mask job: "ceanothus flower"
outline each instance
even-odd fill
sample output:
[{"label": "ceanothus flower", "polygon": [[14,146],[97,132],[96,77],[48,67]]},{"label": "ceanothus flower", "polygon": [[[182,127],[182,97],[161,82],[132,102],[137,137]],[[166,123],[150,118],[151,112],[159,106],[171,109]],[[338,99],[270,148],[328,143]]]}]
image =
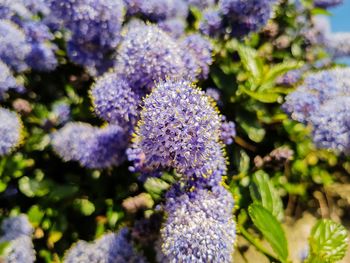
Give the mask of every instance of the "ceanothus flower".
[{"label": "ceanothus flower", "polygon": [[58,47],[50,42],[54,37],[46,25],[40,21],[26,21],[20,23],[26,36],[27,43],[30,45],[30,52],[26,57],[26,61],[28,65],[32,68],[36,70],[43,71],[50,71],[56,68],[58,63],[55,55],[55,51]]},{"label": "ceanothus flower", "polygon": [[236,135],[236,132],[235,123],[231,121],[227,121],[225,117],[223,116],[222,120],[221,129],[221,139],[224,144],[229,145],[233,143],[233,139]]},{"label": "ceanothus flower", "polygon": [[97,1],[93,0],[78,0],[80,1],[70,0],[63,1],[59,0],[52,0],[51,3],[53,14],[60,18],[64,21],[64,25],[72,32],[72,38],[77,43],[81,41],[83,43],[91,43],[99,46],[102,48],[107,48],[111,49],[116,47],[120,40],[120,35],[121,25],[123,21],[123,2],[120,0],[101,0]]},{"label": "ceanothus flower", "polygon": [[177,39],[184,35],[186,25],[186,21],[184,19],[180,18],[171,18],[173,19],[169,19],[159,22],[158,24],[159,28],[168,33],[172,37]]},{"label": "ceanothus flower", "polygon": [[339,5],[343,3],[343,0],[314,0],[314,4],[316,7],[323,8],[328,8],[333,7]]},{"label": "ceanothus flower", "polygon": [[30,223],[25,215],[18,215],[20,216],[12,217],[8,218],[3,221],[1,226],[3,234],[0,238],[0,243],[5,242],[9,242],[9,246],[5,248],[3,255],[4,259],[6,263],[17,263],[22,262],[31,263],[35,262],[35,253],[31,237],[34,230]]},{"label": "ceanothus flower", "polygon": [[350,92],[350,77],[349,79],[350,68],[336,68],[329,70],[325,70],[314,73],[312,73],[306,77],[303,83],[297,89],[297,90],[287,96],[283,108],[293,119],[307,124],[310,116],[316,112],[322,104],[333,98],[338,97],[349,96]]},{"label": "ceanothus flower", "polygon": [[145,99],[141,116],[133,141],[132,150],[129,150],[129,159],[137,159],[135,165],[136,169],[146,173],[164,169],[174,169],[181,174],[191,176],[195,173],[199,176],[209,176],[212,172],[206,169],[206,164],[218,147],[221,119],[214,106],[212,101],[204,93],[187,81],[181,81],[168,81],[158,83],[150,95]]},{"label": "ceanothus flower", "polygon": [[28,65],[24,62],[26,57],[30,51],[30,47],[26,41],[26,37],[23,31],[19,29],[17,25],[12,22],[8,20],[0,20],[0,59],[12,69],[15,71],[20,72],[26,70]]},{"label": "ceanothus flower", "polygon": [[[46,16],[48,16],[49,15],[51,11],[50,12],[49,4],[47,0],[19,0],[22,1],[24,6],[34,14],[40,14]],[[14,0],[10,0],[12,1]]]},{"label": "ceanothus flower", "polygon": [[298,90],[286,96],[286,100],[282,107],[285,112],[294,120],[306,124],[311,114],[318,110],[320,103],[319,97],[315,94],[302,90]]},{"label": "ceanothus flower", "polygon": [[296,91],[288,95],[283,108],[290,114],[292,118],[302,122],[310,124],[312,128],[312,137],[317,147],[331,149],[340,152],[350,153],[350,135],[349,131],[350,120],[349,115],[350,89],[350,68],[334,68],[336,69],[326,70],[311,74],[305,78],[304,83],[298,87]]},{"label": "ceanothus flower", "polygon": [[162,21],[168,19],[177,17],[186,18],[188,14],[188,7],[187,3],[183,0],[150,0],[146,1],[134,0],[124,0],[125,4],[127,7],[127,11],[128,15],[140,15],[146,19],[156,22]]},{"label": "ceanothus flower", "polygon": [[210,97],[211,97],[218,105],[221,99],[221,95],[219,91],[217,89],[213,88],[207,88],[206,91],[206,95]]},{"label": "ceanothus flower", "polygon": [[115,70],[124,75],[126,79],[133,89],[138,90],[150,90],[155,84],[155,82],[164,80],[168,78],[180,79],[188,75],[187,69],[182,57],[183,50],[181,49],[180,45],[166,33],[161,30],[155,25],[146,25],[138,22],[134,22],[135,26],[129,26],[126,35],[119,48],[116,60]]},{"label": "ceanothus flower", "polygon": [[125,263],[141,263],[146,262],[143,256],[136,251],[133,247],[133,245],[130,240],[129,233],[128,229],[122,228],[117,234],[113,233],[109,233],[104,235],[92,243],[88,243],[84,241],[80,241],[67,251],[64,258],[63,263],[80,263],[84,262],[95,263],[114,263],[118,262]]},{"label": "ceanothus flower", "polygon": [[119,165],[125,158],[125,150],[127,146],[128,140],[126,131],[117,125],[112,125],[102,128],[94,127],[87,123],[71,122],[66,124],[63,128],[53,134],[52,143],[55,152],[65,161],[77,161],[84,167],[94,169],[101,169]]},{"label": "ceanothus flower", "polygon": [[215,0],[186,0],[190,6],[194,6],[201,10],[212,7],[215,5]]},{"label": "ceanothus flower", "polygon": [[14,148],[20,144],[21,140],[22,124],[19,118],[15,113],[8,110],[0,107],[0,135],[1,133],[0,140],[0,156],[2,156],[10,153]]},{"label": "ceanothus flower", "polygon": [[348,32],[338,32],[336,33],[331,33],[327,35],[326,34],[325,45],[327,50],[329,51],[332,56],[337,58],[341,57],[350,56],[350,33]]},{"label": "ceanothus flower", "polygon": [[302,76],[305,70],[301,69],[294,69],[296,70],[291,70],[286,73],[277,79],[277,84],[281,85],[290,86],[291,86],[299,82],[302,78]]},{"label": "ceanothus flower", "polygon": [[6,93],[7,92],[11,89],[15,89],[19,86],[18,85],[15,79],[7,65],[0,61],[0,100],[3,98]]},{"label": "ceanothus flower", "polygon": [[322,148],[331,149],[339,152],[350,153],[350,97],[348,96],[346,97],[337,97],[328,101],[321,106],[310,118],[310,123],[312,124],[313,128],[312,134],[313,140],[317,147]]},{"label": "ceanothus flower", "polygon": [[77,1],[73,0],[68,0],[64,1],[58,0],[51,0],[51,7],[52,13],[58,18],[62,19],[64,26],[72,32],[68,44],[68,55],[73,62],[92,68],[97,68],[97,72],[104,71],[112,65],[109,60],[114,51],[121,39],[120,33],[123,20],[123,11],[124,5],[122,0],[81,0]]},{"label": "ceanothus flower", "polygon": [[266,24],[272,15],[272,9],[273,5],[278,1],[274,0],[252,0],[248,1],[244,0],[219,0],[219,4],[220,10],[224,17],[226,18],[231,30],[231,35],[239,37],[247,35],[252,32],[255,32],[261,29]]},{"label": "ceanothus flower", "polygon": [[207,35],[213,37],[221,34],[223,29],[223,20],[219,10],[213,9],[209,9],[204,11],[202,20],[200,21],[199,30],[205,35]]},{"label": "ceanothus flower", "polygon": [[115,123],[124,126],[134,126],[138,117],[138,105],[140,104],[141,100],[140,96],[135,93],[130,87],[127,81],[119,74],[113,72],[109,72],[97,79],[91,90],[91,94],[96,114],[103,119],[111,123]]},{"label": "ceanothus flower", "polygon": [[15,217],[11,217],[4,219],[4,220],[1,225],[1,229],[6,239],[12,240],[24,235],[25,236],[31,236],[33,233],[33,228],[27,218],[26,215],[23,214]]},{"label": "ceanothus flower", "polygon": [[209,73],[209,67],[212,63],[212,50],[213,48],[209,40],[203,37],[202,35],[198,34],[192,34],[183,39],[182,44],[187,50],[185,51],[190,52],[191,52],[194,58],[195,58],[195,62],[199,71],[200,72],[198,77],[204,79],[206,79]]},{"label": "ceanothus flower", "polygon": [[227,190],[220,186],[218,186],[211,191],[206,189],[195,189],[193,192],[180,194],[176,196],[167,195],[167,199],[165,207],[167,214],[167,218],[161,230],[160,242],[161,246],[158,255],[160,262],[181,262],[185,263],[208,262],[219,262],[228,263],[233,261],[234,243],[236,238],[235,229],[235,225],[232,214],[234,203],[232,196]]},{"label": "ceanothus flower", "polygon": [[69,104],[65,102],[59,102],[53,105],[52,113],[58,125],[59,124],[63,124],[67,122],[70,118],[71,116],[71,112]]},{"label": "ceanothus flower", "polygon": [[24,4],[22,0],[3,0],[1,1],[0,10],[0,19],[18,20],[19,19],[31,19],[32,13],[27,8]]}]

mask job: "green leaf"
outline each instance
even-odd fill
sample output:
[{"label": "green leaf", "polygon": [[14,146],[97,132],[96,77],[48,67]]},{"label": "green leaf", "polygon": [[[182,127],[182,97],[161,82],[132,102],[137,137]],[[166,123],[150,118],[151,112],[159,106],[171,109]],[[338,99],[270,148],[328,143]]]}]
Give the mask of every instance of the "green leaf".
[{"label": "green leaf", "polygon": [[283,219],[283,204],[281,199],[275,188],[271,182],[269,176],[263,171],[261,170],[256,172],[253,176],[253,183],[250,187],[251,196],[256,203],[260,203],[262,206],[268,210],[280,221]]},{"label": "green leaf", "polygon": [[38,205],[33,205],[29,210],[27,213],[29,220],[34,226],[35,227],[39,226],[41,221],[44,216],[45,213],[42,211]]},{"label": "green leaf", "polygon": [[318,262],[331,263],[336,262],[342,259],[345,255],[349,241],[347,232],[345,228],[340,224],[330,220],[322,219],[314,226],[312,230],[309,238],[310,254],[306,262],[313,263]]},{"label": "green leaf", "polygon": [[26,177],[22,177],[19,181],[19,188],[22,193],[29,197],[33,197],[36,196],[40,197],[46,195],[50,190],[51,182],[47,180],[43,180],[41,181],[27,177],[25,176]]},{"label": "green leaf", "polygon": [[311,10],[311,14],[314,16],[318,15],[322,15],[331,16],[332,14],[328,11],[325,9],[319,8],[315,8]]},{"label": "green leaf", "polygon": [[250,112],[246,112],[240,111],[242,112],[237,112],[236,121],[243,129],[247,134],[249,138],[250,139],[255,142],[259,143],[260,142],[264,139],[266,132],[262,125],[257,121],[256,116],[253,116]]},{"label": "green leaf", "polygon": [[149,178],[148,178],[145,183],[144,186],[147,192],[155,199],[160,197],[163,192],[167,190],[170,186],[168,183],[163,180],[159,178],[153,177]]},{"label": "green leaf", "polygon": [[[275,65],[270,68],[264,77],[264,83],[274,81],[279,77],[283,75],[289,71],[300,68],[301,65],[298,63],[294,61],[291,61],[287,62],[283,62]],[[264,90],[262,87],[261,90]]]},{"label": "green leaf", "polygon": [[234,76],[232,75],[228,75],[223,72],[221,68],[217,67],[213,67],[210,74],[215,84],[219,89],[224,90],[233,90],[236,86],[236,80]]},{"label": "green leaf", "polygon": [[[0,242],[0,256],[2,256],[6,254],[6,251],[10,244],[10,242],[6,241],[2,242]],[[0,257],[0,261],[1,263],[1,259]]]},{"label": "green leaf", "polygon": [[249,91],[242,86],[239,88],[245,93],[254,99],[260,101],[264,103],[273,103],[277,102],[280,97],[280,94],[276,93],[260,92]]},{"label": "green leaf", "polygon": [[278,257],[282,262],[286,262],[288,257],[288,246],[284,231],[280,223],[272,213],[265,208],[261,204],[254,203],[248,207],[248,211],[251,218],[254,224],[261,232],[266,240],[267,240]]},{"label": "green leaf", "polygon": [[257,51],[249,47],[242,45],[238,45],[237,48],[238,53],[241,59],[242,63],[244,67],[250,74],[253,78],[254,79],[254,83],[256,84],[261,80],[262,72],[262,64],[257,55]]},{"label": "green leaf", "polygon": [[86,199],[76,199],[73,205],[76,210],[80,211],[83,215],[88,216],[90,216],[95,210],[95,205],[93,203]]}]

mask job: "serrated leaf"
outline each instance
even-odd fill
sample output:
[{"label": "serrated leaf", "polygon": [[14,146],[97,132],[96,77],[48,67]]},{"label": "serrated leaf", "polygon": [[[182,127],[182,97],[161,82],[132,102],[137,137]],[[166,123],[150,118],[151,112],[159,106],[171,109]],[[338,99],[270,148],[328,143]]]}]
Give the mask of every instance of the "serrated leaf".
[{"label": "serrated leaf", "polygon": [[342,259],[345,255],[349,241],[347,232],[344,226],[340,224],[330,220],[326,219],[322,219],[314,226],[312,230],[309,238],[310,254],[306,262],[318,262],[331,263],[336,262]]},{"label": "serrated leaf", "polygon": [[288,257],[288,246],[284,231],[281,225],[274,215],[268,210],[261,205],[256,203],[249,206],[248,211],[251,218],[254,224],[263,235],[264,237],[269,243],[279,259],[283,262],[286,262]]},{"label": "serrated leaf", "polygon": [[281,199],[275,188],[271,182],[269,176],[263,171],[261,170],[256,172],[253,176],[253,183],[250,187],[250,192],[252,197],[254,201],[259,203],[268,210],[280,221],[283,219],[283,204]]}]

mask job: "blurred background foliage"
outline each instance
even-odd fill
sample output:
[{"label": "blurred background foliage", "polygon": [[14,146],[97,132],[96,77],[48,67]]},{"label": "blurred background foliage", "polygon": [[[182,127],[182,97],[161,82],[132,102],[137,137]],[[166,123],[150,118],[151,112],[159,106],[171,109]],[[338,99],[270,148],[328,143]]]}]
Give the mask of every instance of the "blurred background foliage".
[{"label": "blurred background foliage", "polygon": [[[274,17],[261,33],[252,35],[243,41],[228,39],[218,42],[214,41],[214,60],[209,78],[198,85],[204,89],[211,87],[217,87],[221,94],[220,111],[230,120],[235,121],[237,130],[236,142],[226,148],[230,164],[226,182],[234,196],[236,203],[237,230],[240,237],[237,243],[237,261],[246,258],[246,262],[252,262],[245,254],[251,245],[272,261],[287,262],[288,254],[286,236],[280,223],[292,225],[307,213],[317,218],[329,218],[349,226],[350,159],[343,155],[338,156],[329,151],[316,149],[310,138],[310,127],[290,120],[281,108],[284,96],[292,91],[293,87],[279,86],[276,80],[287,72],[308,65],[313,69],[332,67],[333,63],[325,63],[329,57],[322,47],[308,42],[304,35],[305,29],[310,30],[310,17],[317,14],[329,14],[324,10],[314,8],[310,1],[303,1],[306,8],[299,10],[294,4],[284,0],[278,6]],[[5,105],[14,108],[21,113],[24,126],[24,138],[20,150],[0,160],[0,214],[2,218],[26,212],[35,229],[34,240],[39,262],[59,262],[67,248],[79,239],[92,240],[109,230],[115,230],[124,225],[130,225],[145,214],[152,214],[163,194],[170,185],[172,177],[165,174],[160,178],[149,179],[144,185],[137,180],[137,176],[129,172],[127,163],[115,169],[101,171],[84,169],[74,162],[65,163],[53,153],[50,144],[50,134],[62,125],[53,112],[54,105],[63,102],[68,104],[71,110],[71,120],[88,122],[99,125],[103,123],[91,112],[91,101],[88,95],[92,80],[83,69],[70,63],[66,56],[63,38],[57,33],[55,41],[59,46],[58,54],[60,66],[52,73],[40,73],[33,71],[22,77],[28,92],[20,96],[11,94]],[[317,244],[318,236],[327,233],[327,227],[333,229],[330,221],[321,221],[313,230],[308,262],[329,262],[312,258],[313,253],[319,255],[324,246]],[[135,212],[128,206],[127,197],[145,195],[148,201],[144,208]],[[188,30],[197,30],[202,11],[192,8]],[[261,241],[261,233],[270,246]]]}]

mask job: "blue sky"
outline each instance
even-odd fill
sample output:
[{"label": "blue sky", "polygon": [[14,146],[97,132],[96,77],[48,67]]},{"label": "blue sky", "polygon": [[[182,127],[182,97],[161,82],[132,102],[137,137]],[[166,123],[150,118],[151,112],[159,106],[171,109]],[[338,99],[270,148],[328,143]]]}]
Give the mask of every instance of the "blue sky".
[{"label": "blue sky", "polygon": [[332,14],[331,19],[332,29],[334,32],[345,31],[349,31],[350,33],[350,0],[344,0],[344,3],[336,8],[330,9],[330,11]]},{"label": "blue sky", "polygon": [[[336,8],[330,9],[330,12],[333,14],[330,18],[331,21],[332,31],[337,32],[342,32],[346,31],[350,32],[350,0],[344,0],[344,3]],[[344,62],[350,65],[350,58],[348,58],[340,60],[340,62]]]}]

